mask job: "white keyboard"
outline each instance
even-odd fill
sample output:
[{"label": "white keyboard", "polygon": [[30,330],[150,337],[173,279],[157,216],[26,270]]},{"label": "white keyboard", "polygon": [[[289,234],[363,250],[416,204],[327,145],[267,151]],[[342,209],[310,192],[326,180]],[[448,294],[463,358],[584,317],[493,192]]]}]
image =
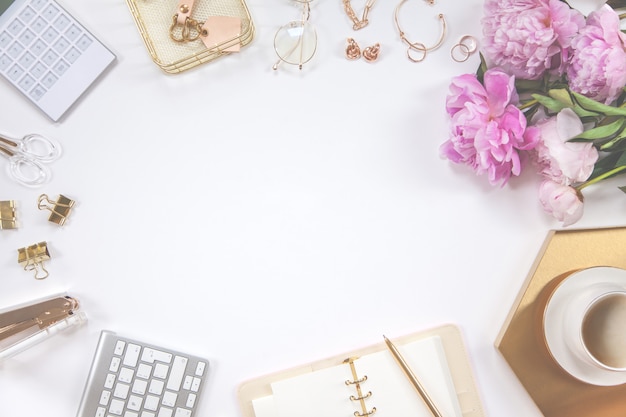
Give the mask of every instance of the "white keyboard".
[{"label": "white keyboard", "polygon": [[113,416],[132,417],[194,417],[198,402],[208,369],[208,361],[194,356],[150,345],[118,336],[110,331],[102,331],[78,412],[77,417],[109,417]]},{"label": "white keyboard", "polygon": [[53,120],[57,121],[110,64],[115,60],[114,54],[110,51],[54,0],[1,0],[0,5],[0,74]]}]

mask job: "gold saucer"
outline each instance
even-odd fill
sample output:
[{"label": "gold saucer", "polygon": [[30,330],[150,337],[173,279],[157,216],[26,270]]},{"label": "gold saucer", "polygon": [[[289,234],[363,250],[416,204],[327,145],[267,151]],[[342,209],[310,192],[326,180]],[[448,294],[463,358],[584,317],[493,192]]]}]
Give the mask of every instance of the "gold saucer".
[{"label": "gold saucer", "polygon": [[614,228],[550,231],[509,314],[495,343],[496,346],[545,417],[624,417],[626,413],[626,384],[614,386],[596,386],[582,382],[565,372],[552,357],[545,342],[542,323],[544,311],[550,296],[560,282],[576,271],[596,266],[610,266],[626,269],[626,227]]}]

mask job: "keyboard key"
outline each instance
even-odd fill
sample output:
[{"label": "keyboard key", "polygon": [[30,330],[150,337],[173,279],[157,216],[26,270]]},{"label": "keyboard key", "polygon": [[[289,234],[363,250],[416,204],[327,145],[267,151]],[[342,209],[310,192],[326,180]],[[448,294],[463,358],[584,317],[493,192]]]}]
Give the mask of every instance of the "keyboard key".
[{"label": "keyboard key", "polygon": [[13,38],[8,32],[4,31],[2,32],[0,32],[0,48],[6,48],[13,39]]},{"label": "keyboard key", "polygon": [[7,54],[4,54],[0,55],[0,71],[5,71],[13,61]]},{"label": "keyboard key", "polygon": [[11,67],[11,68],[7,74],[10,79],[16,82],[24,74],[24,70],[18,65],[16,64]]},{"label": "keyboard key", "polygon": [[108,389],[112,389],[114,385],[116,378],[115,374],[107,374],[104,385],[104,388]]},{"label": "keyboard key", "polygon": [[79,58],[81,54],[79,50],[73,47],[64,55],[64,58],[71,64],[72,64]]},{"label": "keyboard key", "polygon": [[130,386],[125,384],[119,383],[118,383],[115,388],[113,395],[114,397],[122,399],[126,399],[130,390]]},{"label": "keyboard key", "polygon": [[42,36],[41,34],[43,40],[47,42],[48,44],[52,44],[57,38],[59,36],[59,32],[52,27],[49,27],[43,32]]},{"label": "keyboard key", "polygon": [[108,410],[110,413],[114,415],[121,416],[124,410],[124,402],[120,400],[114,399],[113,398],[110,405]]},{"label": "keyboard key", "polygon": [[25,49],[20,43],[16,42],[14,42],[8,49],[8,53],[12,58],[17,59]]},{"label": "keyboard key", "polygon": [[170,409],[166,407],[162,407],[159,409],[158,416],[159,417],[172,417],[173,413],[173,409]]},{"label": "keyboard key", "polygon": [[167,387],[170,390],[179,391],[180,387],[185,371],[188,360],[184,357],[179,356],[175,356],[173,363],[171,372],[170,376],[168,380]]},{"label": "keyboard key", "polygon": [[105,417],[106,415],[106,409],[103,407],[98,407],[96,411],[96,413],[94,417]]},{"label": "keyboard key", "polygon": [[195,404],[196,399],[197,395],[193,393],[189,393],[189,394],[186,401],[186,407],[191,408],[193,408]]},{"label": "keyboard key", "polygon": [[174,417],[191,417],[192,413],[192,411],[188,409],[180,408],[180,407],[176,409],[176,412]]},{"label": "keyboard key", "polygon": [[54,65],[53,69],[56,74],[60,76],[64,74],[69,68],[69,64],[62,59],[61,59]]},{"label": "keyboard key", "polygon": [[28,92],[35,85],[36,81],[34,78],[33,78],[28,74],[27,74],[19,81],[18,85],[23,91]]},{"label": "keyboard key", "polygon": [[120,340],[121,341],[117,341],[114,350],[114,354],[120,356],[123,354],[125,346],[125,342]]},{"label": "keyboard key", "polygon": [[164,386],[164,382],[160,380],[152,380],[149,387],[148,391],[150,394],[161,395],[163,391]]},{"label": "keyboard key", "polygon": [[19,60],[19,64],[24,68],[28,70],[35,61],[37,59],[31,53],[27,52],[25,52]]},{"label": "keyboard key", "polygon": [[155,378],[166,379],[169,368],[167,365],[161,363],[159,363],[155,365],[153,377],[154,376]]},{"label": "keyboard key", "polygon": [[38,84],[30,91],[29,95],[34,101],[38,101],[42,97],[45,95],[46,91],[44,87],[39,84]]},{"label": "keyboard key", "polygon": [[59,9],[53,4],[49,4],[42,13],[42,17],[43,15],[48,21],[52,21],[53,18],[59,13]]},{"label": "keyboard key", "polygon": [[53,74],[52,72],[48,72],[41,81],[42,84],[48,89],[52,88],[53,85],[57,82],[58,78],[58,77]]},{"label": "keyboard key", "polygon": [[132,369],[124,367],[123,366],[119,374],[118,379],[121,382],[126,383],[130,383],[132,380],[134,373]]},{"label": "keyboard key", "polygon": [[93,41],[92,40],[89,36],[85,35],[81,36],[77,43],[78,48],[84,51],[90,46]]},{"label": "keyboard key", "polygon": [[38,11],[39,11],[47,4],[47,0],[32,0],[31,5],[32,7]]},{"label": "keyboard key", "polygon": [[103,406],[107,406],[108,405],[111,393],[110,391],[106,391],[106,390],[101,393],[99,404]]},{"label": "keyboard key", "polygon": [[165,362],[166,363],[170,363],[172,359],[172,355],[168,353],[164,352],[151,348],[145,348],[141,358],[141,360],[145,362],[152,363],[155,361]]},{"label": "keyboard key", "polygon": [[11,33],[13,36],[17,36],[22,30],[25,26],[22,22],[18,20],[15,20],[11,23],[10,23],[7,29],[9,33]]},{"label": "keyboard key", "polygon": [[129,344],[123,361],[124,365],[132,367],[136,367],[138,359],[140,354],[141,348],[139,345],[133,344]]},{"label": "keyboard key", "polygon": [[43,18],[39,17],[37,17],[30,27],[32,30],[38,34],[41,34],[43,31],[48,25],[48,24]]},{"label": "keyboard key", "polygon": [[119,370],[120,362],[121,364],[121,359],[118,357],[114,357],[111,359],[111,363],[109,369],[112,372],[116,372]]},{"label": "keyboard key", "polygon": [[141,417],[155,417],[155,414],[151,412],[146,411],[142,411]]},{"label": "keyboard key", "polygon": [[32,7],[26,6],[20,13],[19,15],[20,19],[26,23],[28,23],[33,19],[36,14],[36,12],[31,8]]},{"label": "keyboard key", "polygon": [[37,39],[34,44],[30,47],[31,52],[36,56],[40,56],[47,48],[47,46],[41,39]]},{"label": "keyboard key", "polygon": [[202,376],[204,372],[206,365],[206,363],[204,362],[198,362],[197,366],[196,367],[195,375],[200,376]]},{"label": "keyboard key", "polygon": [[71,22],[69,18],[66,15],[62,14],[54,21],[53,25],[55,28],[61,32],[65,30]]},{"label": "keyboard key", "polygon": [[34,40],[36,36],[35,33],[28,29],[26,29],[19,37],[19,41],[25,46],[29,46]]},{"label": "keyboard key", "polygon": [[82,30],[76,25],[74,24],[73,23],[65,33],[65,35],[71,42],[75,41],[82,32]]},{"label": "keyboard key", "polygon": [[170,391],[166,391],[164,395],[163,394],[162,404],[169,407],[173,407],[176,405],[177,395],[176,393]]},{"label": "keyboard key", "polygon": [[196,392],[198,391],[200,386],[201,380],[200,378],[194,377],[192,383],[191,387],[191,391]]},{"label": "keyboard key", "polygon": [[127,408],[134,411],[139,411],[143,402],[143,398],[135,395],[131,395],[128,401]]},{"label": "keyboard key", "polygon": [[151,395],[148,395],[145,400],[144,404],[144,408],[151,411],[156,411],[158,407],[159,403],[159,397]]},{"label": "keyboard key", "polygon": [[149,379],[152,371],[152,367],[151,366],[144,363],[142,363],[138,366],[136,374],[138,378]]},{"label": "keyboard key", "polygon": [[54,43],[53,48],[60,54],[62,54],[69,48],[70,44],[68,40],[62,37],[61,37]]},{"label": "keyboard key", "polygon": [[47,50],[41,58],[42,61],[47,65],[51,67],[54,64],[58,58],[58,54],[51,50]]},{"label": "keyboard key", "polygon": [[145,395],[147,387],[148,382],[149,381],[145,380],[136,379],[133,384],[132,391],[135,394],[141,395]]}]

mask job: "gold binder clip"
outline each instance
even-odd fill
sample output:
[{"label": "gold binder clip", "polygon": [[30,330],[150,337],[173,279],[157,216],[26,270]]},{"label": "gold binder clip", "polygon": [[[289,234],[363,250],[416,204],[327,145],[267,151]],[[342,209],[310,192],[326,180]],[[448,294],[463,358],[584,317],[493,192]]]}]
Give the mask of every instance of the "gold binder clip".
[{"label": "gold binder clip", "polygon": [[70,214],[72,209],[76,202],[60,194],[56,202],[52,202],[46,194],[39,195],[38,204],[38,208],[41,210],[47,210],[51,212],[48,221],[52,222],[61,226],[65,225],[65,222]]},{"label": "gold binder clip", "polygon": [[35,343],[39,342],[44,337],[48,337],[56,332],[52,330],[60,330],[72,325],[84,321],[84,314],[79,309],[79,302],[75,298],[67,296],[57,296],[31,304],[11,309],[0,314],[0,360],[19,352]]},{"label": "gold binder clip", "polygon": [[18,249],[18,263],[23,266],[25,271],[35,271],[34,278],[39,280],[47,278],[49,274],[44,265],[44,261],[50,260],[50,256],[46,242],[41,242],[30,246]]},{"label": "gold binder clip", "polygon": [[7,201],[0,201],[0,229],[17,229],[16,214],[15,203],[12,199]]}]

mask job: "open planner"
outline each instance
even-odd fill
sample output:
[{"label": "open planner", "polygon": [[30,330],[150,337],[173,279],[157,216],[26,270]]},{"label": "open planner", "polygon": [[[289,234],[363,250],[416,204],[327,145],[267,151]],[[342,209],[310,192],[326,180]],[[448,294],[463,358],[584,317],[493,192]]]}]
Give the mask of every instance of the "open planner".
[{"label": "open planner", "polygon": [[[239,391],[239,399],[244,417],[345,417],[374,415],[381,417],[411,416],[416,417],[432,417],[432,413],[409,381],[385,344],[381,342],[353,352],[346,353],[299,367],[254,379],[241,384]],[[394,343],[441,413],[443,417],[483,417],[483,411],[459,328],[453,325],[446,325],[437,328],[393,339]]]}]

